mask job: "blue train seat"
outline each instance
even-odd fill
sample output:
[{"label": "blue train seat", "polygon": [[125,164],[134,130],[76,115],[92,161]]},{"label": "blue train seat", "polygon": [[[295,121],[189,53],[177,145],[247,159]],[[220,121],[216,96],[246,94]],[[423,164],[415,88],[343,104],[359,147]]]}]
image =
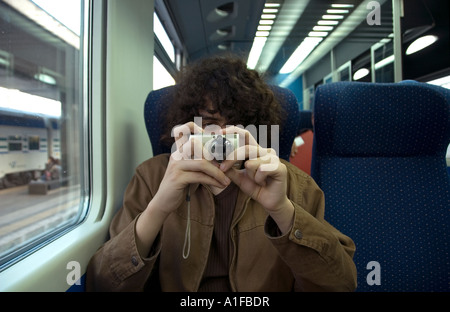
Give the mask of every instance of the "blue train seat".
[{"label": "blue train seat", "polygon": [[315,136],[312,175],[325,193],[326,209],[326,220],[354,240],[356,246],[355,261],[358,272],[358,291],[450,291],[449,269],[450,213],[450,180],[447,172],[445,158],[446,149],[450,141],[450,90],[417,82],[407,81],[389,84],[375,83],[341,82],[320,86],[316,91],[314,116]]},{"label": "blue train seat", "polygon": [[[173,92],[175,85],[157,90],[151,91],[147,97],[144,107],[144,116],[146,127],[152,147],[154,156],[163,153],[170,153],[171,146],[166,146],[159,141],[162,133],[161,114],[171,102]],[[297,132],[299,116],[298,104],[295,96],[293,92],[287,89],[276,86],[271,86],[275,96],[284,109],[287,118],[280,128],[279,157],[288,161],[292,144]]]}]

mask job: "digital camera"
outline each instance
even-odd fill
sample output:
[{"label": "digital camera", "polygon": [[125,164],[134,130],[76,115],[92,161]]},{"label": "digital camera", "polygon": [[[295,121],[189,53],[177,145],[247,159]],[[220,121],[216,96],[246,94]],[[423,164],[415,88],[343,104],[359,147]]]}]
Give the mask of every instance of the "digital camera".
[{"label": "digital camera", "polygon": [[195,138],[202,142],[203,150],[204,153],[208,153],[210,155],[205,155],[207,159],[212,158],[220,163],[225,160],[228,155],[238,148],[239,142],[239,134],[227,134],[223,135],[207,134],[191,134],[190,139]]}]

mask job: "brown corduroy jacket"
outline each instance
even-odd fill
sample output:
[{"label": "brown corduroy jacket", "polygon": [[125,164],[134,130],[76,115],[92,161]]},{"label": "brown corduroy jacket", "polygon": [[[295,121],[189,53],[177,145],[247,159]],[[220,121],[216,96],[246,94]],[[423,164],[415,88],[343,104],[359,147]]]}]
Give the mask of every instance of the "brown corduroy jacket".
[{"label": "brown corduroy jacket", "polygon": [[[229,276],[231,288],[235,291],[353,291],[356,287],[356,269],[352,258],[356,248],[353,241],[324,220],[325,203],[323,194],[312,178],[294,166],[283,161],[288,169],[288,197],[294,205],[295,211],[293,226],[288,234],[279,236],[276,224],[268,215],[262,206],[240,191],[239,192],[231,226],[231,246]],[[191,195],[191,241],[190,254],[187,259],[183,259],[183,250],[187,220],[186,202],[168,217],[147,259],[139,256],[135,240],[135,225],[137,219],[156,193],[165,172],[170,154],[153,157],[137,167],[136,172],[125,192],[123,206],[114,218],[110,227],[110,238],[93,256],[88,266],[86,282],[88,291],[138,291],[151,290],[174,291],[197,291],[201,282],[208,258],[214,222],[214,198],[208,187],[197,185]]]}]

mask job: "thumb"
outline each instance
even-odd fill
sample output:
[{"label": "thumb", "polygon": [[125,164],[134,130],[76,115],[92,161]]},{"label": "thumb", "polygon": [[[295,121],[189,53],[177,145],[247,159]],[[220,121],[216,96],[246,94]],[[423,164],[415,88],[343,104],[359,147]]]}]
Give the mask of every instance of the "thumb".
[{"label": "thumb", "polygon": [[240,182],[242,177],[244,174],[243,170],[238,170],[234,168],[231,168],[225,172],[225,175],[229,178],[238,186],[240,186]]}]

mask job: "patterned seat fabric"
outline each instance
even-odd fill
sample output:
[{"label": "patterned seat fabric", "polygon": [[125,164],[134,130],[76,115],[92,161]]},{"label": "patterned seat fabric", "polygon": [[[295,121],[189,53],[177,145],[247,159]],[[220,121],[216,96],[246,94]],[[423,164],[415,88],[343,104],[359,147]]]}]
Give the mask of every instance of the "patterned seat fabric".
[{"label": "patterned seat fabric", "polygon": [[449,267],[450,201],[450,180],[446,168],[445,155],[450,139],[450,90],[421,83],[407,81],[399,83],[384,84],[349,82],[342,82],[323,85],[318,88],[315,97],[314,123],[315,129],[315,144],[313,155],[312,175],[325,193],[326,209],[325,219],[341,231],[352,238],[356,245],[355,263],[358,271],[358,291],[450,291]]},{"label": "patterned seat fabric", "polygon": [[[170,105],[174,88],[174,86],[171,86],[150,92],[146,100],[144,107],[144,116],[146,127],[152,147],[154,156],[163,153],[171,153],[171,146],[165,146],[159,141],[162,134],[162,130],[161,113]],[[295,137],[298,126],[299,113],[297,100],[293,92],[287,89],[276,86],[271,86],[275,96],[283,108],[286,118],[280,128],[279,141],[279,157],[288,161],[291,149],[292,143]]]}]

